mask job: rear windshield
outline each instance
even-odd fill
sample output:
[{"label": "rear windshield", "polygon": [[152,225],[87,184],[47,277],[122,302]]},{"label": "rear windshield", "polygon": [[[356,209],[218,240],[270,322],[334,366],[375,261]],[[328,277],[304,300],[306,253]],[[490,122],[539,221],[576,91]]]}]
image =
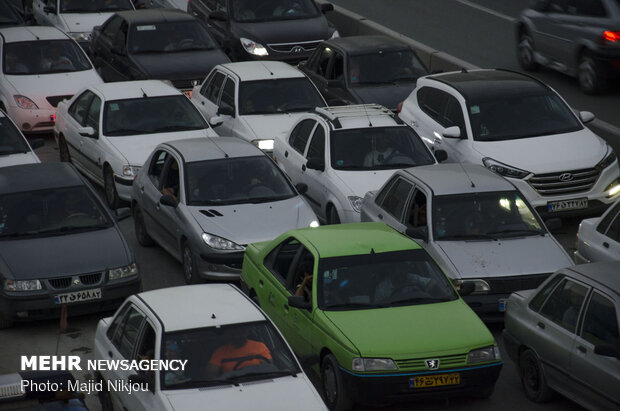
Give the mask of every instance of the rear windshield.
[{"label": "rear windshield", "polygon": [[300,19],[316,17],[321,15],[313,0],[270,0],[266,1],[246,0],[232,0],[232,13],[233,19],[239,22],[253,22],[283,20]]},{"label": "rear windshield", "polygon": [[60,9],[61,13],[85,13],[108,12],[113,12],[125,10],[133,10],[130,0],[60,0]]},{"label": "rear windshield", "polygon": [[144,53],[183,52],[216,49],[216,45],[211,37],[202,24],[197,21],[178,21],[176,22],[152,23],[135,25],[131,27],[128,45],[128,49],[132,54]]},{"label": "rear windshield", "polygon": [[3,0],[0,4],[0,27],[5,26],[21,25],[24,24],[24,20],[14,6]]},{"label": "rear windshield", "polygon": [[30,152],[30,149],[19,130],[15,126],[8,118],[2,117],[0,120],[0,156],[13,154]]},{"label": "rear windshield", "polygon": [[239,110],[240,114],[244,115],[263,114],[274,114],[299,111],[308,111],[312,110],[316,107],[323,107],[325,104],[322,98],[316,89],[307,78],[303,78],[283,79],[242,82],[240,87],[239,96],[240,105]]},{"label": "rear windshield", "polygon": [[350,57],[348,69],[349,73],[349,80],[352,86],[362,85],[383,84],[390,84],[402,82],[415,82],[418,77],[428,74],[427,70],[412,50],[408,49],[405,50],[376,52],[371,54],[355,55]]},{"label": "rear windshield", "polygon": [[11,75],[28,75],[58,73],[82,71],[91,69],[92,67],[83,50],[73,40],[38,40],[34,41],[7,43],[4,48],[3,57],[3,73]]}]

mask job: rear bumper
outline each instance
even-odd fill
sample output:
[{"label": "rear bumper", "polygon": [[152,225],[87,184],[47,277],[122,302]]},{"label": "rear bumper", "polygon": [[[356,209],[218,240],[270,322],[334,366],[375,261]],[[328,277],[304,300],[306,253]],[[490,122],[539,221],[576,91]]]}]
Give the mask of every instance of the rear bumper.
[{"label": "rear bumper", "polygon": [[596,62],[599,73],[602,77],[609,78],[620,78],[620,48],[616,47],[612,47],[604,48],[600,47],[594,54],[594,58]]},{"label": "rear bumper", "polygon": [[521,344],[519,340],[511,333],[505,328],[502,332],[502,336],[505,350],[509,358],[514,362],[518,364],[519,348]]}]

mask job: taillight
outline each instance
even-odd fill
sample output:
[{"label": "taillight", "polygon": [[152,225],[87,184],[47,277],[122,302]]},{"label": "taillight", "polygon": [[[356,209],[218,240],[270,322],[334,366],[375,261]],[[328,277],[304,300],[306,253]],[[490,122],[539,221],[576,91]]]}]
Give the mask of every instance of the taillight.
[{"label": "taillight", "polygon": [[620,31],[608,31],[610,30],[603,32],[603,40],[613,43],[620,42]]},{"label": "taillight", "polygon": [[397,106],[396,109],[396,113],[400,113],[402,109],[403,103],[404,102],[400,102]]}]

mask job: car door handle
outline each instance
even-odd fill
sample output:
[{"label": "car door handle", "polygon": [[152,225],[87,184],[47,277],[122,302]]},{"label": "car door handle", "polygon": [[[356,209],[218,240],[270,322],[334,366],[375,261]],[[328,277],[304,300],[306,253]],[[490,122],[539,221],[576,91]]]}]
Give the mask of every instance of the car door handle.
[{"label": "car door handle", "polygon": [[264,285],[264,283],[262,279],[258,281],[259,285],[259,286],[263,287]]},{"label": "car door handle", "polygon": [[157,202],[155,207],[158,212],[160,210],[160,206],[159,202]]},{"label": "car door handle", "polygon": [[383,219],[383,215],[382,214],[378,214],[378,216],[376,216],[380,219]]},{"label": "car door handle", "polygon": [[284,155],[286,159],[288,156],[288,151],[285,151]]},{"label": "car door handle", "polygon": [[144,186],[140,186],[140,193],[144,193]]},{"label": "car door handle", "polygon": [[544,329],[545,329],[545,324],[541,322],[538,322],[537,325],[539,328]]},{"label": "car door handle", "polygon": [[585,353],[587,352],[586,348],[583,346],[580,345],[577,347],[580,352]]},{"label": "car door handle", "polygon": [[603,242],[603,246],[606,248],[610,248],[608,247],[610,246],[608,242]]},{"label": "car door handle", "polygon": [[287,314],[289,310],[289,306],[286,304],[284,304],[284,310]]},{"label": "car door handle", "polygon": [[113,355],[112,351],[108,351],[108,354],[111,359],[113,356]]},{"label": "car door handle", "polygon": [[305,164],[301,166],[302,171],[306,171],[306,165]]},{"label": "car door handle", "polygon": [[270,293],[269,298],[269,300],[272,304],[275,300],[275,299],[272,293],[271,295]]}]

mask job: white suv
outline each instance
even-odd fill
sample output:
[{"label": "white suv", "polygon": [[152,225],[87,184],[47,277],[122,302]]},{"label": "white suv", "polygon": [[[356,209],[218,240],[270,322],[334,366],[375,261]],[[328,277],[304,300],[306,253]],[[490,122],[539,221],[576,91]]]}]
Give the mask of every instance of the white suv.
[{"label": "white suv", "polygon": [[[366,192],[377,189],[393,174],[394,170],[415,166],[436,164],[436,160],[417,134],[404,124],[394,113],[381,105],[355,105],[320,108],[301,116],[284,141],[275,140],[274,158],[295,184],[302,183],[309,186],[305,195],[319,218],[329,223],[344,223],[359,222],[361,202]],[[439,161],[445,156],[445,152],[437,153]]]},{"label": "white suv", "polygon": [[507,178],[520,190],[542,216],[566,216],[572,214],[599,214],[620,195],[620,175],[616,154],[607,143],[583,125],[594,118],[592,113],[580,112],[577,116],[561,97],[547,85],[527,75],[505,70],[464,70],[418,78],[417,87],[403,103],[400,117],[415,130],[431,148],[441,148],[447,151],[449,161],[481,164]]}]

